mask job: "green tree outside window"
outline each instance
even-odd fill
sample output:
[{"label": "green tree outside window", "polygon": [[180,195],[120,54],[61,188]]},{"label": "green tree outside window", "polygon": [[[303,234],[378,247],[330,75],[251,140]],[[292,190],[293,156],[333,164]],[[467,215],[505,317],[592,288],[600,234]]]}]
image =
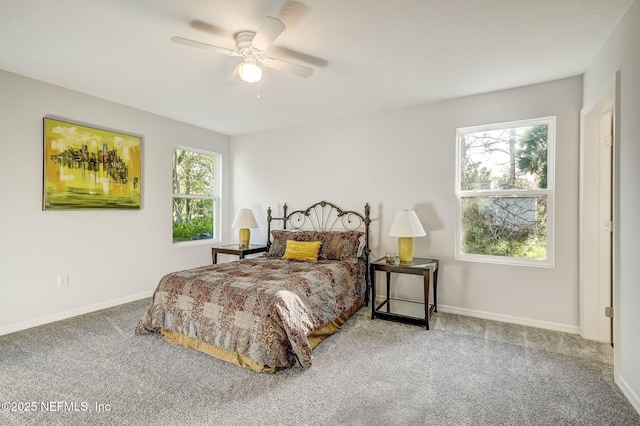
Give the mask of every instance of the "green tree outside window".
[{"label": "green tree outside window", "polygon": [[555,135],[555,118],[549,118],[497,125],[458,129],[458,180],[457,195],[459,199],[458,258],[500,262],[509,259],[508,263],[519,263],[518,260],[527,259],[538,261],[547,266],[551,263],[552,245],[549,223],[553,190],[549,175],[549,160],[553,154],[551,148]]},{"label": "green tree outside window", "polygon": [[173,242],[180,242],[215,238],[214,220],[215,216],[216,154],[197,151],[184,148],[175,148],[173,152]]}]

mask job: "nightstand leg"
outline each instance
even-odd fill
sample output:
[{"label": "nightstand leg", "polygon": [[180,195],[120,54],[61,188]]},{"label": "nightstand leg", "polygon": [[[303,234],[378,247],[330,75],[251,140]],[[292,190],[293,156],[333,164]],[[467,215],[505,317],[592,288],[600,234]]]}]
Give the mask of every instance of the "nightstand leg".
[{"label": "nightstand leg", "polygon": [[[425,317],[425,321],[426,329],[429,330],[429,310],[430,312],[429,303],[429,281],[430,271],[426,270],[423,275],[424,279],[424,297]],[[434,297],[434,301],[435,303],[435,299]]]},{"label": "nightstand leg", "polygon": [[434,277],[433,284],[434,308],[434,312],[437,312],[437,282],[438,274],[438,270],[437,268],[434,272],[433,277]]},{"label": "nightstand leg", "polygon": [[391,274],[390,272],[386,272],[386,298],[387,302],[386,306],[387,310],[387,313],[390,313],[390,282]]},{"label": "nightstand leg", "polygon": [[376,296],[375,275],[375,271],[373,267],[373,265],[370,269],[371,291],[371,319],[375,319],[376,300]]}]

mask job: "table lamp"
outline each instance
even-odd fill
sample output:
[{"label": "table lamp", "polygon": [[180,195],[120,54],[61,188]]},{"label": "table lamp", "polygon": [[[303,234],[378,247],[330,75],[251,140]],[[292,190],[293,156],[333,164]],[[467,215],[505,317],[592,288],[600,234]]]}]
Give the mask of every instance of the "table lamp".
[{"label": "table lamp", "polygon": [[426,233],[419,220],[414,210],[402,210],[397,212],[389,232],[389,236],[398,237],[398,249],[400,261],[402,263],[412,262],[413,257],[413,238],[416,237],[425,236]]},{"label": "table lamp", "polygon": [[249,246],[250,238],[250,228],[258,228],[258,225],[254,216],[250,209],[241,209],[237,214],[231,226],[231,227],[235,229],[239,229],[239,242],[240,246],[244,248]]}]

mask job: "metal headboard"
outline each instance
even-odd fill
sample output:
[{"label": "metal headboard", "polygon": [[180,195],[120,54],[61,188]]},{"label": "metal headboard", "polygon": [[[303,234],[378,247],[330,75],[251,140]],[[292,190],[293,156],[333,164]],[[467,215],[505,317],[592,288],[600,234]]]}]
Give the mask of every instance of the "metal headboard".
[{"label": "metal headboard", "polygon": [[312,227],[316,231],[351,230],[360,230],[364,225],[365,245],[361,258],[365,263],[365,278],[366,282],[365,303],[368,306],[370,284],[369,269],[369,255],[371,251],[369,245],[370,205],[366,203],[364,209],[364,213],[350,210],[344,210],[332,203],[325,201],[320,201],[303,210],[297,210],[287,214],[288,207],[286,203],[283,206],[283,217],[272,217],[272,211],[270,206],[267,210],[267,250],[271,245],[271,220],[283,220],[283,229],[290,229],[294,230]]}]

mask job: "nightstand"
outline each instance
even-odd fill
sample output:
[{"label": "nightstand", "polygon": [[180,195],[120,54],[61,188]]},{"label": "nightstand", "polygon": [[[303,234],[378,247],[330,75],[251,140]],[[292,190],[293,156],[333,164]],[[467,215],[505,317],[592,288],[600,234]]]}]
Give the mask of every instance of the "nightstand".
[{"label": "nightstand", "polygon": [[[424,325],[429,331],[429,319],[433,312],[437,312],[437,280],[439,260],[435,259],[413,258],[412,262],[399,262],[399,258],[395,256],[395,261],[388,264],[385,258],[378,259],[370,264],[370,271],[372,294],[372,319],[379,318]],[[390,297],[390,289],[391,273],[417,275],[423,275],[424,302],[409,301]],[[375,275],[376,271],[386,272],[386,299],[380,304],[376,306],[376,292]],[[429,304],[430,275],[433,275],[433,304]]]},{"label": "nightstand", "polygon": [[246,255],[254,254],[268,251],[266,245],[251,245],[243,247],[239,244],[231,244],[229,245],[216,246],[212,247],[212,260],[213,264],[217,264],[217,254],[224,254],[237,255],[240,259],[244,259]]}]

